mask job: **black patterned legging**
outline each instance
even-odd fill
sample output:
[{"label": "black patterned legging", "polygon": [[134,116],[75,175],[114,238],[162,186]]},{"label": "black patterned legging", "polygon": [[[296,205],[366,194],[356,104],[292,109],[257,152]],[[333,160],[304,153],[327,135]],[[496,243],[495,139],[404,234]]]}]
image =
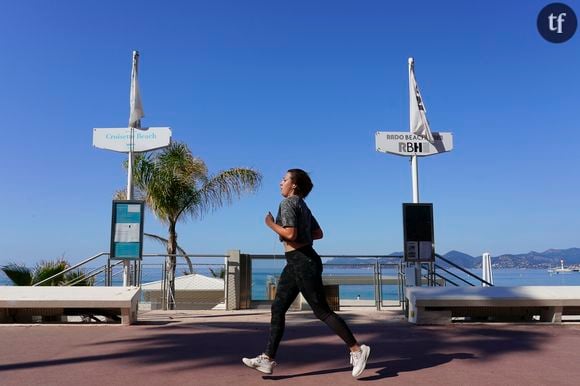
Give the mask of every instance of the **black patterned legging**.
[{"label": "black patterned legging", "polygon": [[313,311],[316,317],[325,323],[350,347],[358,343],[344,320],[332,311],[327,303],[323,287],[321,274],[323,269],[321,259],[311,245],[285,253],[287,263],[279,279],[275,297],[271,309],[271,321],[270,334],[265,353],[270,358],[275,358],[285,327],[285,315],[290,306],[297,296],[301,292]]}]

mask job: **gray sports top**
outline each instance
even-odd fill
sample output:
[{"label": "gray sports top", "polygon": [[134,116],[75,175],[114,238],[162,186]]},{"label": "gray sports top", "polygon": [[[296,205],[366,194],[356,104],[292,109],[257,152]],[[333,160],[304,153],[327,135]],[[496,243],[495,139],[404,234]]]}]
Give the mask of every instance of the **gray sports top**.
[{"label": "gray sports top", "polygon": [[293,241],[297,243],[313,244],[312,231],[319,229],[321,228],[303,199],[298,196],[291,196],[286,198],[280,203],[275,223],[283,227],[293,227],[297,228],[297,238]]}]

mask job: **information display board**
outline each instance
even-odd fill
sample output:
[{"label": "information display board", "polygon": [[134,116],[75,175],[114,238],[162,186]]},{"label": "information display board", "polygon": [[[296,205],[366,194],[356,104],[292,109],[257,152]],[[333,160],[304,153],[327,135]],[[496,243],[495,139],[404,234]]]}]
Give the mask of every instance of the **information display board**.
[{"label": "information display board", "polygon": [[411,262],[416,261],[427,262],[434,261],[435,256],[434,247],[433,212],[433,207],[431,203],[403,203],[403,210],[404,234],[404,249],[405,261]]},{"label": "information display board", "polygon": [[142,257],[143,233],[144,211],[144,202],[136,200],[114,200],[112,208],[111,242],[110,247],[110,258],[118,260],[140,260]]}]

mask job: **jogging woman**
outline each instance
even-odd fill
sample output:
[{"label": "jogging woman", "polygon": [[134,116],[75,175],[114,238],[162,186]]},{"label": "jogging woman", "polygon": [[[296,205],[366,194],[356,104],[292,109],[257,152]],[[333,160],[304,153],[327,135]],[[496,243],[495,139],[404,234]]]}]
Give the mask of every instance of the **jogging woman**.
[{"label": "jogging woman", "polygon": [[289,169],[280,183],[281,194],[284,198],[280,204],[275,221],[271,213],[266,214],[265,224],[276,233],[284,245],[286,264],[278,282],[275,298],[272,304],[270,334],[264,353],[254,358],[242,358],[244,365],[270,375],[276,365],[275,358],[285,327],[285,314],[299,293],[303,295],[316,316],[330,327],[345,343],[350,350],[350,362],[353,366],[352,375],[357,378],[365,368],[370,351],[370,347],[358,343],[344,320],[331,310],[326,300],[322,282],[322,260],[313,248],[313,241],[323,237],[323,232],[304,200],[312,189],[313,185],[308,174],[300,169]]}]

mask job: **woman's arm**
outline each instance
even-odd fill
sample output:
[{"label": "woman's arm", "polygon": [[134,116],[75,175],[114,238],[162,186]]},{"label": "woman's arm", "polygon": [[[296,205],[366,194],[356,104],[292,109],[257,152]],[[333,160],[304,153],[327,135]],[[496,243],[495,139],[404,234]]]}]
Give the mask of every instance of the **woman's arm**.
[{"label": "woman's arm", "polygon": [[315,240],[322,239],[323,237],[323,232],[318,222],[314,216],[312,216],[311,219],[311,230],[312,228],[311,235],[312,239]]},{"label": "woman's arm", "polygon": [[266,225],[270,228],[284,240],[287,241],[294,241],[297,237],[298,233],[296,227],[283,227],[275,223],[274,219],[271,213],[269,211],[265,219]]}]

